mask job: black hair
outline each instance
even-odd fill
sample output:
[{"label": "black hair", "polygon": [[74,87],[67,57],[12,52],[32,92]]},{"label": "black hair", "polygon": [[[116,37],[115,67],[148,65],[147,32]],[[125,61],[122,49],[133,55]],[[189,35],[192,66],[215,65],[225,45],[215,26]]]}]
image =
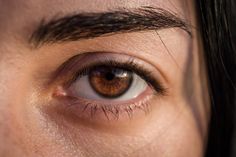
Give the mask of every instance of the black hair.
[{"label": "black hair", "polygon": [[231,0],[196,0],[196,5],[199,16],[198,17],[199,24],[203,42],[205,59],[208,75],[209,85],[209,89],[211,100],[211,118],[209,126],[208,138],[208,142],[206,148],[206,157],[230,157],[232,149],[234,128],[235,99],[235,85],[236,57],[232,37],[232,27],[230,23],[232,18],[231,5]]}]

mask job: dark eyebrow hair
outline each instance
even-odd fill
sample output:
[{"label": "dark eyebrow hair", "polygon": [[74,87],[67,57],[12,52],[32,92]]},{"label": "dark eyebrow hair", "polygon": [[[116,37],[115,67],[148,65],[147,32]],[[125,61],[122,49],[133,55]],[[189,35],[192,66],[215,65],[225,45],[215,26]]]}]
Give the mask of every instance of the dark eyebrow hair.
[{"label": "dark eyebrow hair", "polygon": [[39,47],[43,45],[48,44],[59,43],[69,41],[76,41],[82,39],[86,39],[104,36],[112,35],[118,33],[124,33],[140,31],[153,30],[157,30],[167,28],[173,28],[177,27],[182,29],[191,35],[191,33],[187,23],[176,15],[170,12],[160,8],[146,7],[139,8],[130,10],[124,9],[109,12],[93,13],[82,13],[71,15],[56,19],[53,19],[47,22],[43,19],[37,28],[32,34],[30,38],[30,43],[34,45],[34,47]]}]

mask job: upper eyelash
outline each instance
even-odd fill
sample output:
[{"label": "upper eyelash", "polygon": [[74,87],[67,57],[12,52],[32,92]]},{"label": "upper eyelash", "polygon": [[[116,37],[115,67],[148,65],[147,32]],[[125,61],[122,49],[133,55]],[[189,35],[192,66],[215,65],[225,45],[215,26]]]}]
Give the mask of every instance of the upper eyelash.
[{"label": "upper eyelash", "polygon": [[116,61],[117,60],[105,59],[107,60],[99,61],[95,62],[89,65],[83,66],[85,67],[79,68],[82,70],[80,70],[73,76],[69,82],[69,86],[71,84],[79,78],[83,76],[88,75],[91,70],[97,67],[102,66],[110,66],[116,68],[121,68],[129,71],[134,72],[147,82],[147,84],[153,88],[156,92],[157,94],[166,95],[167,91],[167,90],[157,79],[153,77],[152,72],[151,72],[146,69],[145,69],[138,64],[137,65],[133,59],[131,59],[123,63]]}]

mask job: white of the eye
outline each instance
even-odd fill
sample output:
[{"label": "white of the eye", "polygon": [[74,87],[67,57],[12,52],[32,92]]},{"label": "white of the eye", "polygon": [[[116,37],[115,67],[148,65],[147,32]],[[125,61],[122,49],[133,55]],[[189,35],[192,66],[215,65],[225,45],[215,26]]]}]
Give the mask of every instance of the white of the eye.
[{"label": "white of the eye", "polygon": [[96,93],[96,91],[94,91],[89,82],[88,75],[78,78],[72,85],[73,91],[75,92],[76,96],[88,99],[95,100],[108,100],[121,101],[130,100],[135,98],[145,91],[147,87],[147,84],[145,80],[144,80],[139,76],[135,74],[133,74],[133,79],[132,84],[131,84],[129,89],[122,95],[120,97],[116,98],[108,99],[110,98],[105,98]]}]

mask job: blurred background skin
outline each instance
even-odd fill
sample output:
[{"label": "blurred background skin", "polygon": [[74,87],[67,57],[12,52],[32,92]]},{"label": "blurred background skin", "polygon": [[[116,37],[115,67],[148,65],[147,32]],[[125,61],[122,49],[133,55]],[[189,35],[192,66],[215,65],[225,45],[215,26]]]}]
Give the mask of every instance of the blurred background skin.
[{"label": "blurred background skin", "polygon": [[[76,157],[115,157],[128,156],[132,157],[143,156],[153,157],[160,156],[181,157],[185,156],[198,157],[203,156],[207,135],[207,126],[210,113],[208,95],[205,78],[204,63],[201,63],[202,51],[200,38],[195,29],[192,30],[192,39],[185,31],[178,29],[166,29],[158,32],[173,56],[168,55],[166,48],[153,31],[149,32],[122,34],[95,39],[47,46],[38,49],[34,49],[29,45],[28,40],[35,29],[43,18],[50,19],[54,17],[77,12],[102,12],[124,7],[133,8],[144,6],[160,7],[174,12],[193,26],[197,26],[195,18],[194,6],[192,1],[174,0],[169,1],[163,0],[141,0],[137,1],[119,0],[76,0],[59,0],[55,1],[41,0],[0,0],[0,127],[0,157],[35,157],[40,156],[49,157],[53,156],[60,157]],[[69,58],[83,51],[116,51],[135,56],[152,63],[160,68],[169,81],[166,86],[171,90],[168,96],[151,100],[152,110],[149,114],[127,122],[122,122],[106,126],[102,125],[90,126],[78,123],[68,114],[60,114],[56,113],[57,105],[52,105],[51,98],[53,85],[45,85],[47,79],[54,70]],[[164,52],[159,54],[155,52]]]}]

